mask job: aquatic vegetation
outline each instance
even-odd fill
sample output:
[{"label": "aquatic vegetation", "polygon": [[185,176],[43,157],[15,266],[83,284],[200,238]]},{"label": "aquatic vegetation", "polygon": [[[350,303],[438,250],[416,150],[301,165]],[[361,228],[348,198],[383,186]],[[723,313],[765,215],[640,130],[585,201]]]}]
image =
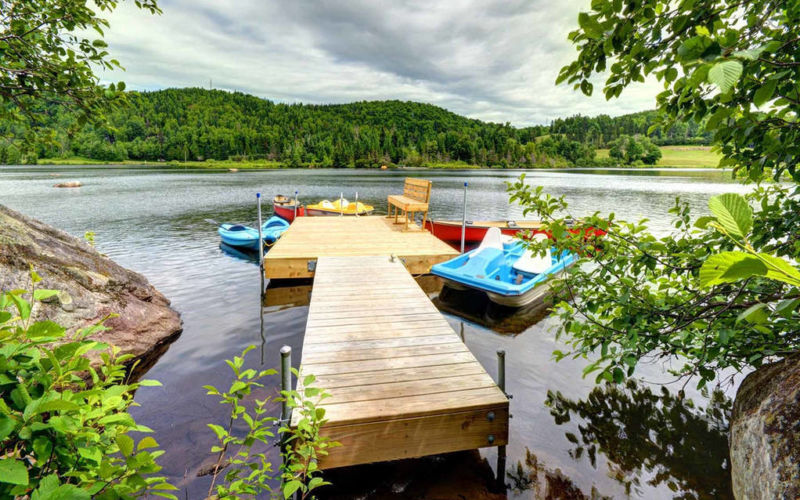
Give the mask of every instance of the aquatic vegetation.
[{"label": "aquatic vegetation", "polygon": [[[31,313],[39,302],[55,296],[59,291],[35,288],[41,278],[31,270],[31,290],[3,291],[0,298],[0,457],[0,497],[99,499],[131,498],[148,495],[176,498],[170,491],[177,489],[158,474],[161,468],[155,460],[163,454],[154,438],[147,435],[135,442],[133,433],[150,433],[150,429],[136,423],[128,411],[133,402],[134,391],[141,386],[161,385],[153,380],[128,381],[131,355],[119,355],[118,349],[87,338],[104,330],[103,321],[69,335],[62,326],[47,320],[33,322]],[[101,361],[93,365],[88,356],[94,356]]]}]

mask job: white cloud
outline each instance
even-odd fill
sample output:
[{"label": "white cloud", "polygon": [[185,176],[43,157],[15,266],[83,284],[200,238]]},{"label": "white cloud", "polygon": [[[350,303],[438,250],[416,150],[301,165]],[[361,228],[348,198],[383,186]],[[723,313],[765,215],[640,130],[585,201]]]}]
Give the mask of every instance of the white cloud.
[{"label": "white cloud", "polygon": [[658,85],[652,82],[627,89],[622,98],[607,103],[599,91],[590,99],[564,85],[556,87],[554,83],[559,68],[570,61],[576,52],[565,37],[576,24],[579,10],[587,7],[587,0],[453,0],[445,2],[348,0],[297,0],[289,3],[272,0],[163,0],[161,16],[152,16],[135,8],[132,2],[123,2],[110,17],[111,27],[106,36],[111,52],[128,70],[103,73],[105,81],[124,80],[130,89],[149,90],[168,87],[208,86],[211,79],[215,88],[242,91],[281,102],[338,103],[360,100],[396,99],[428,102],[473,118],[523,125],[548,122],[552,119],[572,115],[619,114],[653,108]]}]

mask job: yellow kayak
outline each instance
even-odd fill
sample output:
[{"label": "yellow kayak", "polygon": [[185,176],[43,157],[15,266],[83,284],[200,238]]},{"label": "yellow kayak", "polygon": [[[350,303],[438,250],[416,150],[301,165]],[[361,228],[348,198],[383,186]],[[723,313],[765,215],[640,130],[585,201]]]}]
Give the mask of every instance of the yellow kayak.
[{"label": "yellow kayak", "polygon": [[318,203],[306,206],[306,214],[310,216],[360,215],[368,215],[374,210],[373,206],[364,204],[360,202],[350,202],[345,199],[338,199],[332,202],[328,200],[323,200]]}]

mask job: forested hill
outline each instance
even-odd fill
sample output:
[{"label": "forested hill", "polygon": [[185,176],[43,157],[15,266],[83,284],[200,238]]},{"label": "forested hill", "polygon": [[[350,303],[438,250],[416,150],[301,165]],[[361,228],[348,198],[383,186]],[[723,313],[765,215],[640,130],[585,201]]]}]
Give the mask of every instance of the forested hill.
[{"label": "forested hill", "polygon": [[[627,121],[627,126],[613,126],[625,117],[570,118],[556,121],[552,125],[521,128],[469,119],[432,105],[412,102],[379,101],[332,105],[281,104],[244,94],[194,88],[129,93],[129,105],[110,112],[108,126],[76,128],[74,117],[57,108],[48,109],[45,125],[56,130],[56,143],[37,146],[37,151],[24,153],[14,143],[0,142],[0,163],[18,163],[22,156],[45,158],[78,156],[106,161],[131,160],[182,160],[263,159],[279,161],[289,166],[313,165],[325,167],[378,166],[384,164],[424,165],[431,163],[458,161],[485,166],[551,166],[587,164],[594,159],[594,147],[600,147],[617,138],[622,131],[627,134],[644,134],[655,116],[652,112]],[[9,131],[0,124],[0,134],[7,136]]]}]

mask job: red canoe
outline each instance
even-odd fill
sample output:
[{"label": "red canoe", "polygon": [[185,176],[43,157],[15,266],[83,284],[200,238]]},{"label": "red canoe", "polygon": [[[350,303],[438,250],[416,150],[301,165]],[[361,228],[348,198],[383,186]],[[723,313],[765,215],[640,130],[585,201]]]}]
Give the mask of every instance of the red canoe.
[{"label": "red canoe", "polygon": [[[534,234],[544,232],[539,230],[542,224],[538,221],[525,220],[521,221],[467,221],[465,232],[465,244],[476,244],[482,241],[488,229],[492,227],[498,227],[503,234],[514,236],[520,231],[531,230]],[[444,241],[453,242],[460,242],[462,230],[462,221],[448,220],[430,220],[426,222],[426,228],[435,236]]]},{"label": "red canoe", "polygon": [[297,217],[306,215],[305,208],[302,204],[297,206],[297,210],[295,211],[295,201],[286,196],[278,195],[273,198],[273,208],[274,214],[284,219],[289,222],[293,222],[296,212]]},{"label": "red canoe", "polygon": [[[534,234],[548,233],[541,229],[541,222],[532,220],[522,220],[518,221],[467,221],[465,233],[465,242],[467,246],[481,243],[488,229],[492,227],[499,227],[502,234],[513,236],[522,231],[530,231]],[[451,243],[461,242],[462,221],[452,220],[428,220],[425,227],[434,235],[444,241]],[[599,229],[586,228],[586,235],[602,236],[606,233]],[[573,233],[578,230],[569,229]]]}]

